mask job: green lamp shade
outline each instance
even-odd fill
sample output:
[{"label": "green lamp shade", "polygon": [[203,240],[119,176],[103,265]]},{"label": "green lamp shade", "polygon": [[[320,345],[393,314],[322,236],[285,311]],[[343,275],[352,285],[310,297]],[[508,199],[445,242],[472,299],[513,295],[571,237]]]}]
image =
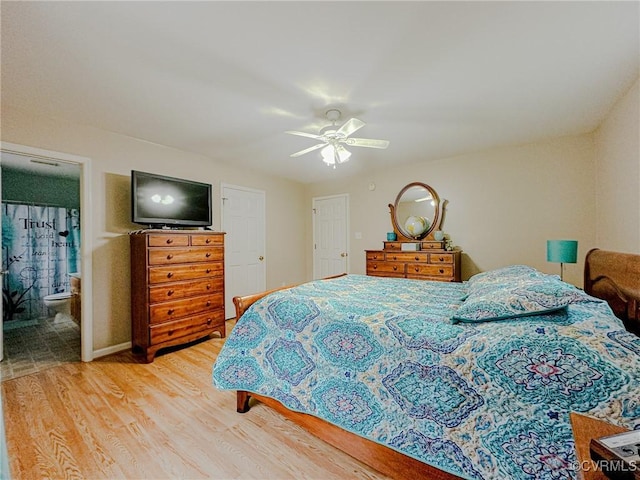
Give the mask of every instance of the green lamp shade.
[{"label": "green lamp shade", "polygon": [[578,242],[574,240],[547,240],[547,261],[551,262],[566,263],[577,263],[577,248]]}]

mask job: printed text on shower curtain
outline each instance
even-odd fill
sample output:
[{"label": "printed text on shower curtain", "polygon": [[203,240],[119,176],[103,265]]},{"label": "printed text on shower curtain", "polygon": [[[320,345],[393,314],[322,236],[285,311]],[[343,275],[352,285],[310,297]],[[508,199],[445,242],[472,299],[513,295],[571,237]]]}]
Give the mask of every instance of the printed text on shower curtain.
[{"label": "printed text on shower curtain", "polygon": [[3,279],[3,321],[33,320],[47,317],[48,313],[43,301],[45,295],[69,291],[69,274],[80,271],[80,225],[79,210],[55,207],[19,204],[2,203],[2,268],[6,273]]}]

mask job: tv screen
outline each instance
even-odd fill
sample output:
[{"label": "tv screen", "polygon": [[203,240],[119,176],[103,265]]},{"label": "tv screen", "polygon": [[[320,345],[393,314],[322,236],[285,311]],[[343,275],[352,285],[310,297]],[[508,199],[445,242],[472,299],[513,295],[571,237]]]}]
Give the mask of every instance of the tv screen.
[{"label": "tv screen", "polygon": [[152,227],[171,226],[177,227],[184,226],[200,226],[204,227],[212,225],[212,213],[211,198],[212,188],[210,184],[132,170],[131,177],[132,221],[137,224],[148,225]]}]

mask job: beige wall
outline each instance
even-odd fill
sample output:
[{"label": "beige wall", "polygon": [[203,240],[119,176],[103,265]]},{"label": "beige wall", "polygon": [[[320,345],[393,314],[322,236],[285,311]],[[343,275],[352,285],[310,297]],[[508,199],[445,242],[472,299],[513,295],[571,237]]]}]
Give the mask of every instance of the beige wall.
[{"label": "beige wall", "polygon": [[[638,83],[620,100],[595,134],[567,137],[541,143],[501,148],[428,162],[418,162],[398,168],[374,170],[356,179],[303,185],[218,163],[205,157],[95,129],[37,117],[2,106],[2,141],[91,158],[92,172],[93,312],[94,351],[130,342],[128,231],[138,227],[129,223],[129,177],[131,168],[211,182],[214,186],[214,228],[220,229],[220,182],[228,183],[266,191],[267,239],[267,289],[312,278],[311,198],[348,192],[350,199],[350,273],[365,273],[364,249],[379,249],[391,225],[388,208],[403,185],[415,181],[429,183],[448,204],[443,228],[463,251],[463,279],[479,271],[517,263],[527,264],[549,273],[559,273],[559,265],[546,262],[546,239],[562,238],[579,240],[579,264],[565,266],[565,279],[582,286],[583,258],[593,246],[640,253],[640,232],[639,87]],[[377,187],[372,191],[367,187],[373,182]],[[359,161],[355,152],[351,161]]]},{"label": "beige wall", "polygon": [[[443,229],[463,251],[463,280],[478,272],[516,263],[528,264],[548,273],[559,273],[559,265],[546,262],[546,240],[567,238],[579,240],[578,263],[565,266],[565,279],[581,287],[585,254],[594,247],[640,254],[640,80],[618,101],[599,128],[592,134],[562,138],[536,144],[503,148],[429,162],[420,162],[399,168],[375,170],[357,180],[334,181],[310,185],[307,192],[308,205],[313,197],[345,193],[350,194],[350,273],[365,273],[364,249],[381,249],[386,232],[392,230],[388,207],[403,186],[414,181],[428,183],[448,202]],[[312,256],[309,252],[306,263],[308,278],[312,277]],[[307,244],[311,246],[311,219],[307,218]],[[367,189],[371,181],[377,185],[374,191]],[[363,235],[361,240],[356,239],[356,233]],[[359,161],[355,153],[351,161]]]},{"label": "beige wall", "polygon": [[283,242],[282,232],[303,232],[305,226],[301,210],[304,198],[304,188],[301,184],[221,164],[202,156],[87,127],[36,117],[2,106],[2,141],[32,147],[91,158],[92,175],[91,186],[93,231],[91,235],[93,246],[92,258],[93,266],[93,351],[100,350],[130,341],[129,256],[128,232],[141,227],[130,223],[130,170],[135,169],[208,182],[214,185],[214,229],[220,229],[220,186],[222,182],[266,191],[267,259],[267,288],[304,281],[305,277],[303,242],[295,241],[295,235],[286,234],[287,242]]},{"label": "beige wall", "polygon": [[616,104],[603,123],[595,133],[596,154],[596,191],[597,195],[596,214],[597,223],[596,236],[596,245],[604,249],[634,253],[640,253],[640,79]]},{"label": "beige wall", "polygon": [[[429,184],[448,202],[443,229],[463,251],[463,280],[475,273],[511,264],[527,264],[549,273],[559,273],[560,265],[546,262],[546,239],[575,239],[579,241],[579,264],[565,265],[565,280],[581,286],[584,254],[595,245],[594,217],[595,213],[594,177],[595,155],[592,135],[583,135],[523,146],[508,147],[429,162],[421,162],[398,168],[373,171],[357,180],[320,183],[311,185],[307,193],[309,205],[312,197],[342,193],[350,194],[350,273],[365,273],[365,249],[380,249],[387,232],[392,230],[388,206],[406,183],[417,181]],[[307,262],[308,276],[312,276],[312,259],[309,255]],[[375,190],[369,191],[369,182],[377,184]],[[356,239],[356,232],[362,233],[362,240]],[[355,152],[351,161],[359,161]]]}]

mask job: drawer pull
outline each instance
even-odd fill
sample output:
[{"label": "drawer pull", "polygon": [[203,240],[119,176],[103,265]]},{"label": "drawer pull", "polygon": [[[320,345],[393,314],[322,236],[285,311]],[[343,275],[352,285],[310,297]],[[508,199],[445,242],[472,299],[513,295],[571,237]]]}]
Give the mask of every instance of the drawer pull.
[{"label": "drawer pull", "polygon": [[169,309],[167,312],[168,315],[173,315],[175,313],[175,309]]},{"label": "drawer pull", "polygon": [[209,253],[208,251],[205,255],[206,258],[209,258],[211,255],[210,251]]},{"label": "drawer pull", "polygon": [[210,290],[211,288],[211,284],[207,284],[206,287],[207,290]]},{"label": "drawer pull", "polygon": [[375,265],[372,265],[372,267],[375,271],[377,268],[377,264],[373,264]]},{"label": "drawer pull", "polygon": [[397,260],[397,256],[394,255],[392,258],[394,261]]},{"label": "drawer pull", "polygon": [[169,272],[168,274],[167,272],[167,278],[171,278],[175,275],[174,274],[173,272]]},{"label": "drawer pull", "polygon": [[417,267],[414,267],[415,272],[419,272],[420,268],[419,270],[419,267],[415,266]]},{"label": "drawer pull", "polygon": [[211,301],[209,300],[207,300],[206,305],[208,308],[211,304]]},{"label": "drawer pull", "polygon": [[206,325],[210,325],[212,323],[212,319],[210,318],[208,318],[206,323],[208,324]]},{"label": "drawer pull", "polygon": [[167,244],[171,244],[173,243],[173,239],[170,238],[169,237],[166,241]]},{"label": "drawer pull", "polygon": [[443,269],[439,269],[439,273],[442,274],[444,274],[444,270]]},{"label": "drawer pull", "polygon": [[171,260],[173,258],[173,254],[168,254],[166,258],[168,259],[166,260]]},{"label": "drawer pull", "polygon": [[168,336],[172,336],[174,332],[174,330],[170,330],[167,332]]},{"label": "drawer pull", "polygon": [[211,241],[210,237],[209,239],[208,237],[205,241],[205,243],[209,244]]},{"label": "drawer pull", "polygon": [[211,269],[208,268],[204,271],[208,274],[211,273]]},{"label": "drawer pull", "polygon": [[395,264],[393,267],[394,272],[395,271],[397,271],[397,267],[398,268]]},{"label": "drawer pull", "polygon": [[445,260],[444,257],[439,257],[439,261],[442,262]]},{"label": "drawer pull", "polygon": [[421,260],[420,259],[420,257],[416,256],[413,258],[417,261]]},{"label": "drawer pull", "polygon": [[174,290],[173,289],[170,289],[169,291],[168,289],[167,296],[170,296],[174,294]]}]

